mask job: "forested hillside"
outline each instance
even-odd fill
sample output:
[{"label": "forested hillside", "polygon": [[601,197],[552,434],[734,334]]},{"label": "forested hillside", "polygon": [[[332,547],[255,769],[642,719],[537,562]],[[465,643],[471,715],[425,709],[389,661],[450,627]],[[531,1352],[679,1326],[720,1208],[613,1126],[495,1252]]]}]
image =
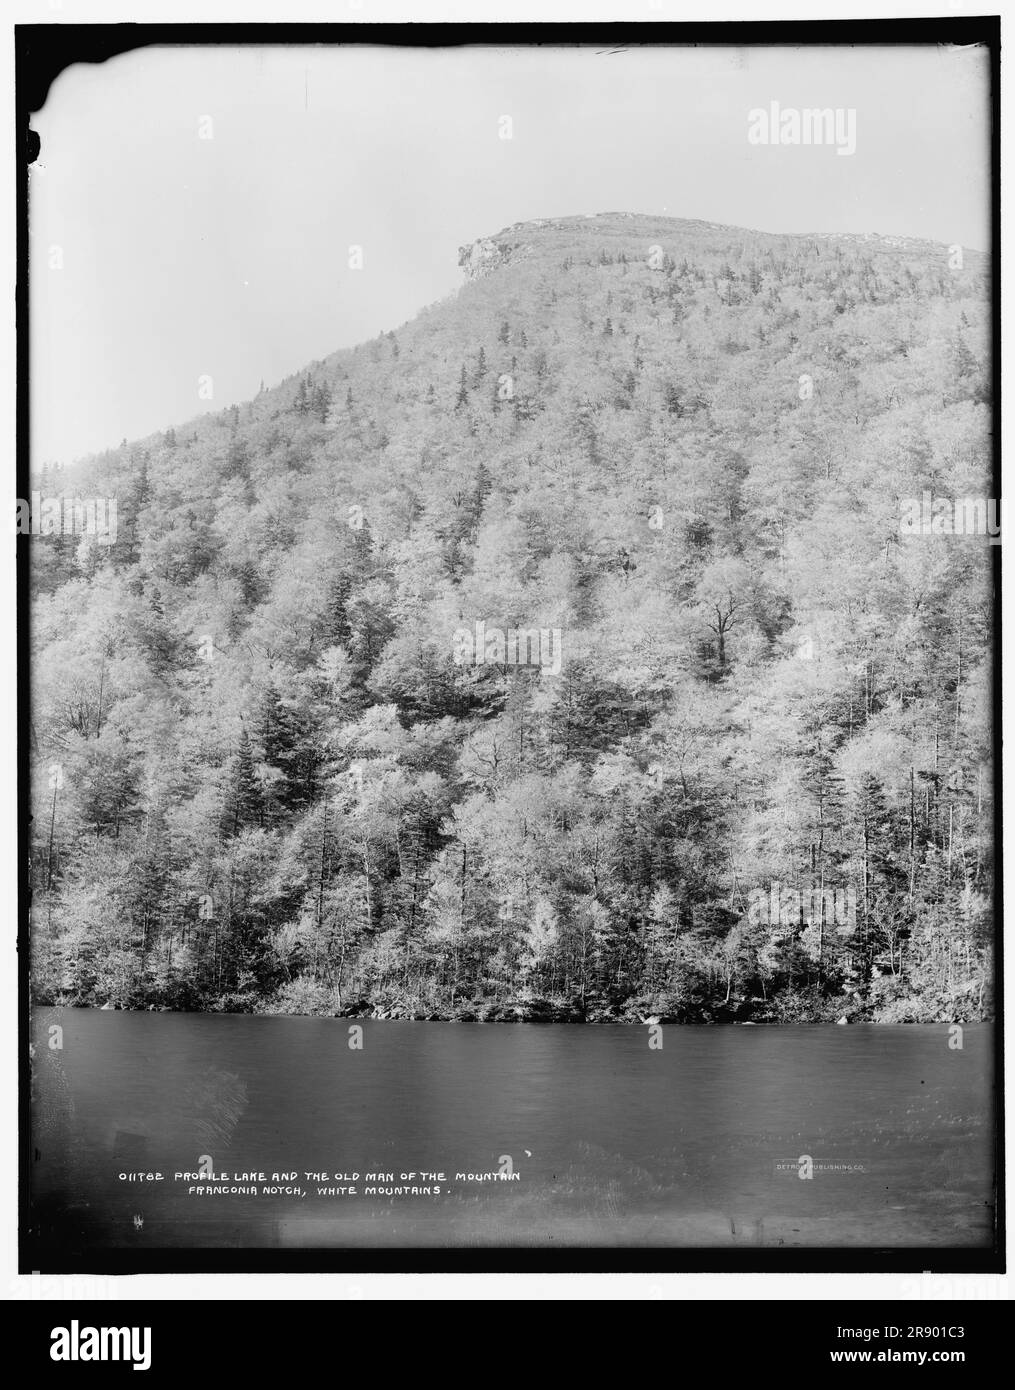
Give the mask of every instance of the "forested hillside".
[{"label": "forested hillside", "polygon": [[[113,1006],[455,1018],[970,1020],[992,1010],[991,549],[984,537],[899,534],[901,499],[990,495],[990,294],[984,256],[889,238],[778,236],[696,222],[610,214],[521,224],[462,251],[463,289],[373,342],[340,352],[242,403],[32,481],[42,493],[117,498],[117,540],[32,536],[32,888],[33,989],[39,1001]],[[558,631],[558,666],[517,663],[496,643],[482,665],[463,657],[458,631]]]}]

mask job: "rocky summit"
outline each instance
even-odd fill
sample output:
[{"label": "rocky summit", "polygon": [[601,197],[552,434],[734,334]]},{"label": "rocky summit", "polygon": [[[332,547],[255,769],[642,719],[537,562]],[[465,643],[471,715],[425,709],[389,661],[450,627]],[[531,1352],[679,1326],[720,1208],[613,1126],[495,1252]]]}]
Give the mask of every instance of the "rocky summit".
[{"label": "rocky summit", "polygon": [[[654,245],[727,253],[742,246],[747,236],[757,245],[774,245],[788,241],[831,240],[841,245],[863,245],[870,251],[944,262],[957,249],[920,239],[865,233],[820,233],[807,236],[770,234],[709,222],[621,212],[612,212],[518,222],[496,234],[459,247],[459,262],[469,280],[481,277],[500,267],[534,256],[566,256],[593,241],[607,253],[648,258]],[[986,271],[988,259],[984,253],[958,247],[979,272]]]}]

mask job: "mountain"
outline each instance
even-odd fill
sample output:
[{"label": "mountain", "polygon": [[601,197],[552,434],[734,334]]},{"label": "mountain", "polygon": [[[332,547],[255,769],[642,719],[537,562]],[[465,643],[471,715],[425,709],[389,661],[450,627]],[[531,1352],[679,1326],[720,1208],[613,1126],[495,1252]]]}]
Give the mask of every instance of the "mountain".
[{"label": "mountain", "polygon": [[610,213],[523,222],[460,249],[464,286],[396,331],[328,357],[253,399],[32,481],[41,493],[116,500],[116,536],[32,536],[33,986],[37,1000],[99,1005],[464,1018],[966,1020],[992,1009],[991,545],[953,523],[991,490],[989,263],[977,252],[891,237],[774,235],[694,221]]}]

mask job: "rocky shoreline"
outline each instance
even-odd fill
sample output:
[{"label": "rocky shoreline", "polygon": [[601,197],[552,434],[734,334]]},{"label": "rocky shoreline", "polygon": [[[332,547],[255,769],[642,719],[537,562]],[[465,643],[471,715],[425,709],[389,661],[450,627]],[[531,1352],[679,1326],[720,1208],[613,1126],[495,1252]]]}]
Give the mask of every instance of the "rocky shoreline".
[{"label": "rocky shoreline", "polygon": [[423,1011],[399,1004],[379,1005],[364,1001],[348,1005],[332,1016],[340,1018],[403,1021],[510,1023],[622,1024],[635,1026],[732,1024],[758,1025],[762,1023],[872,1021],[857,1010],[851,1018],[844,1014],[840,1002],[838,1009],[829,1009],[822,1017],[792,1018],[781,1017],[773,1010],[756,1010],[749,1001],[722,1006],[691,1007],[677,1012],[642,1013],[629,1007],[590,1005],[583,1011],[579,1003],[567,1004],[556,1000],[511,1001],[501,1004],[471,1001],[451,1011]]}]

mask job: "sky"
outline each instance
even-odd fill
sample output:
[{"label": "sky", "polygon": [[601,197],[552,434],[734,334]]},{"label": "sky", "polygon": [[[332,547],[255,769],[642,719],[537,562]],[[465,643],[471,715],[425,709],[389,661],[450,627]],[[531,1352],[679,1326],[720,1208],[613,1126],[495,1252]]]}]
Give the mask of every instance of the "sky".
[{"label": "sky", "polygon": [[[878,232],[989,250],[990,210],[988,56],[982,47],[641,48],[383,48],[365,44],[342,47],[152,47],[62,72],[33,123],[43,145],[29,180],[32,462],[65,462],[247,399],[327,354],[395,328],[462,284],[457,248],[521,220],[607,211],[665,214],[776,232]],[[834,147],[751,143],[749,112],[820,107],[855,111],[856,152],[840,156]],[[349,266],[352,246],[362,247],[362,268]],[[209,377],[213,397],[199,396],[199,379]]]}]

